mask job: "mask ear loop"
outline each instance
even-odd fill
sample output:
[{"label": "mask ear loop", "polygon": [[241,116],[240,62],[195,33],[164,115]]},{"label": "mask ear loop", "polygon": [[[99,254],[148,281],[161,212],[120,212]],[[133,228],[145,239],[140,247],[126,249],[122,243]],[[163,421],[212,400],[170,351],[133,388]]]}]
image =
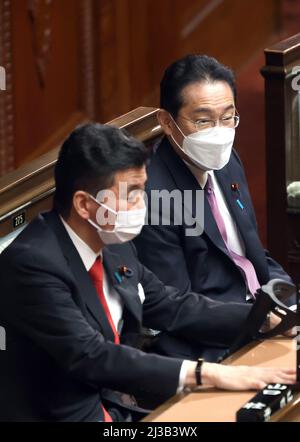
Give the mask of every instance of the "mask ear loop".
[{"label": "mask ear loop", "polygon": [[[99,205],[99,208],[102,207],[108,211],[109,212],[110,212],[117,217],[117,214],[118,212],[104,204],[99,202],[94,196],[88,193],[91,199]],[[88,221],[90,224],[98,230],[101,231],[106,232],[106,230],[102,229],[100,225],[98,224],[97,224],[89,218]],[[115,230],[115,226],[114,224],[114,229],[108,232],[112,232]]]},{"label": "mask ear loop", "polygon": [[[169,113],[170,116],[173,122],[177,128],[184,138],[186,138],[186,136],[182,131],[176,122],[171,114]],[[178,142],[175,139],[172,134],[170,136],[174,142],[180,150],[185,153],[185,152],[182,146],[180,146]]]},{"label": "mask ear loop", "polygon": [[89,194],[90,198],[100,206],[105,208],[107,210],[115,215],[117,215],[118,212],[111,208],[105,204],[104,203],[100,203],[93,195]]},{"label": "mask ear loop", "polygon": [[89,218],[86,220],[98,231],[103,231],[103,229],[93,221]]}]

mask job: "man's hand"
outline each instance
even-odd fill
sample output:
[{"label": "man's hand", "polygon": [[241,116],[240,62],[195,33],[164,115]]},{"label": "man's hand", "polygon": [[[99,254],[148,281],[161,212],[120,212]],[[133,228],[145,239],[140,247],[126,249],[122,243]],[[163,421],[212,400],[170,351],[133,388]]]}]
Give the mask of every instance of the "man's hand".
[{"label": "man's hand", "polygon": [[[296,369],[276,368],[270,368],[243,366],[229,366],[212,363],[203,363],[201,372],[202,382],[202,386],[210,386],[226,390],[240,390],[261,389],[270,383],[274,383],[291,384],[296,382]],[[191,362],[186,381],[186,385],[192,387],[196,386],[195,371],[196,363]]]},{"label": "man's hand", "polygon": [[[272,312],[271,311],[270,318],[269,330],[271,330],[277,326],[281,321],[281,318]],[[282,334],[287,337],[295,337],[297,334],[296,326]]]}]

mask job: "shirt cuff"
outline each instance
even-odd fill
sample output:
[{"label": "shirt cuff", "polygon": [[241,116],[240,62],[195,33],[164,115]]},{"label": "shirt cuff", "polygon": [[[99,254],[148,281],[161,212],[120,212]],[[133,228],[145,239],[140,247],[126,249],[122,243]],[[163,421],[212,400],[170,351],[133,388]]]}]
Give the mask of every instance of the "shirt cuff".
[{"label": "shirt cuff", "polygon": [[186,382],[186,378],[188,370],[189,364],[192,362],[188,360],[184,360],[181,366],[181,367],[179,375],[179,380],[178,387],[176,393],[177,394],[181,393],[183,390],[185,386]]}]

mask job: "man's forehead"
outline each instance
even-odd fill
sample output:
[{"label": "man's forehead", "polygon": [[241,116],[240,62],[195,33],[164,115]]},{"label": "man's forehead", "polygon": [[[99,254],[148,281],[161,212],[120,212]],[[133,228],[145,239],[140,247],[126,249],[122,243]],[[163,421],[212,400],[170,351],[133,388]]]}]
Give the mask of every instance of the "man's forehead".
[{"label": "man's forehead", "polygon": [[228,83],[220,81],[210,82],[199,82],[190,84],[183,88],[182,93],[183,103],[183,107],[192,107],[201,111],[202,108],[214,108],[224,106],[229,106],[230,104],[234,104],[234,98],[232,90]]}]

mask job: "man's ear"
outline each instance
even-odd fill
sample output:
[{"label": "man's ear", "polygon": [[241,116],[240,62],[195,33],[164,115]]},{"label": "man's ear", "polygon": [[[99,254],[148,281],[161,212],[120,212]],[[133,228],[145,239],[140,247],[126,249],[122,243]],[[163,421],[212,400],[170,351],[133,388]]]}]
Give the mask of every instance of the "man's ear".
[{"label": "man's ear", "polygon": [[88,219],[91,217],[92,207],[92,202],[91,198],[89,198],[86,192],[82,191],[79,190],[74,193],[73,198],[73,208],[78,215],[82,218],[84,219]]},{"label": "man's ear", "polygon": [[162,129],[166,135],[172,135],[172,128],[174,123],[170,115],[166,110],[162,109],[160,109],[157,114],[157,118],[160,125],[161,125]]}]

